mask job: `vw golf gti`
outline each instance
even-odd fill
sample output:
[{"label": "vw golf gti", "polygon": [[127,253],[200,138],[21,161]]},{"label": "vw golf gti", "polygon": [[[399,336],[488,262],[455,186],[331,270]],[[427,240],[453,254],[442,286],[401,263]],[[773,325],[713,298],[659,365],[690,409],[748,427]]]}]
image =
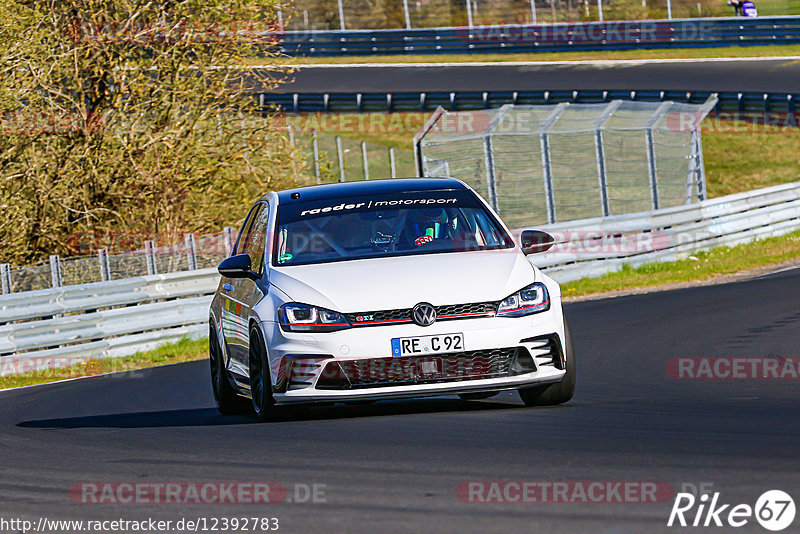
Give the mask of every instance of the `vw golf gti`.
[{"label": "vw golf gti", "polygon": [[261,419],[271,418],[279,405],[340,402],[455,394],[467,399],[487,398],[504,390],[517,389],[525,405],[551,405],[569,401],[574,392],[576,369],[568,327],[562,311],[559,285],[529,262],[526,255],[547,250],[554,242],[548,234],[533,230],[522,231],[519,247],[508,229],[478,194],[461,181],[447,178],[366,181],[323,185],[266,194],[252,207],[243,224],[231,255],[218,266],[222,277],[210,309],[210,361],[213,390],[219,411],[225,414],[252,411]]}]

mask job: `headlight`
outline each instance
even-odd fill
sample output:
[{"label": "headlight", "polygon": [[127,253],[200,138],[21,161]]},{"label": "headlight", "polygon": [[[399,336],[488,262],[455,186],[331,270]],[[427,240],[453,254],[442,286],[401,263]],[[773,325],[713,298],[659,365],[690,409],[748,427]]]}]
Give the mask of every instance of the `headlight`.
[{"label": "headlight", "polygon": [[329,310],[304,304],[290,303],[281,307],[278,312],[281,327],[286,331],[299,332],[327,332],[350,328],[351,324],[343,314]]},{"label": "headlight", "polygon": [[538,282],[524,288],[508,297],[501,302],[498,308],[497,316],[502,317],[519,317],[545,311],[550,308],[550,301],[549,294],[544,284]]}]

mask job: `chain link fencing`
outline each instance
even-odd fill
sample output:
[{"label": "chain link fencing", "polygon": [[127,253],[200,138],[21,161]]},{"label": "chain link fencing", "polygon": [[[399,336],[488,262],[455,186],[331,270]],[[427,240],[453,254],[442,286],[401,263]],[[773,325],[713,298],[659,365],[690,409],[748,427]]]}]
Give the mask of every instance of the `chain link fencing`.
[{"label": "chain link fencing", "polygon": [[[75,237],[83,242],[77,244],[79,249],[96,251],[92,254],[69,257],[50,256],[49,260],[23,266],[0,263],[0,278],[2,294],[14,293],[87,283],[214,267],[230,254],[235,237],[235,229],[227,228],[222,232],[199,236],[193,234],[152,236],[135,236],[123,234],[111,236],[114,243],[109,247],[101,248],[97,244],[106,242],[110,236],[95,236],[91,234]],[[296,156],[295,180],[299,186],[346,181],[416,176],[416,167],[412,151],[392,148],[351,138],[303,130],[289,126],[286,131]]]},{"label": "chain link fencing", "polygon": [[705,199],[705,177],[699,124],[717,102],[713,96],[701,105],[670,102],[635,102],[616,100],[606,104],[561,104],[538,106],[506,106],[481,111],[449,112],[440,107],[414,139],[422,176],[450,176],[463,180],[480,193],[511,227],[516,227],[622,214],[675,206]]},{"label": "chain link fencing", "polygon": [[[712,2],[691,0],[536,0],[375,0],[368,2],[361,0],[293,0],[282,8],[282,20],[286,30],[311,32],[318,31],[356,29],[413,29],[422,28],[576,22],[607,20],[637,20],[729,16],[735,16],[734,8],[721,1]],[[760,16],[800,15],[800,0],[758,0],[757,5]]]}]

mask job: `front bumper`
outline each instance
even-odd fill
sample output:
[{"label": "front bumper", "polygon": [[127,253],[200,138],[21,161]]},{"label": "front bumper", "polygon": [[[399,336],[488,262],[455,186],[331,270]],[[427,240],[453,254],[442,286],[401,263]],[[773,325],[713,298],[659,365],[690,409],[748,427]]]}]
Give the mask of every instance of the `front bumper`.
[{"label": "front bumper", "polygon": [[[493,317],[442,322],[426,327],[409,324],[353,328],[336,332],[313,334],[285,332],[275,323],[262,323],[270,359],[274,398],[278,404],[284,404],[401,398],[442,395],[484,391],[496,391],[557,382],[564,378],[563,353],[556,355],[564,335],[560,303],[556,302],[547,312],[516,318]],[[504,372],[502,365],[476,372],[449,376],[421,373],[416,376],[405,375],[394,385],[391,379],[368,382],[350,383],[345,376],[338,388],[331,383],[328,363],[352,377],[351,368],[369,369],[370,364],[404,359],[392,358],[391,339],[463,332],[466,351],[472,354],[518,350],[523,358],[528,354],[533,364],[513,373]],[[430,361],[440,360],[438,371],[442,371],[442,361],[456,354],[437,354],[418,358]]]}]

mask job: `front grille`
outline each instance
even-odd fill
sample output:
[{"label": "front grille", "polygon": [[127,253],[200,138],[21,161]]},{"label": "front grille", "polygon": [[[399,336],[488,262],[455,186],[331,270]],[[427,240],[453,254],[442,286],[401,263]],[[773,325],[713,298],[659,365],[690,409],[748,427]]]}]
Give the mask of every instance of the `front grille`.
[{"label": "front grille", "polygon": [[520,347],[512,347],[436,355],[332,361],[328,363],[322,372],[316,386],[319,389],[350,389],[435,383],[462,380],[475,380],[510,376],[516,372],[511,368],[518,350],[529,358],[527,349]]},{"label": "front grille", "polygon": [[[408,323],[412,322],[411,316],[412,312],[411,308],[405,309],[385,310],[344,314],[353,326],[358,327]],[[489,317],[496,315],[499,301],[489,302],[436,306],[437,321],[472,318]]]}]

